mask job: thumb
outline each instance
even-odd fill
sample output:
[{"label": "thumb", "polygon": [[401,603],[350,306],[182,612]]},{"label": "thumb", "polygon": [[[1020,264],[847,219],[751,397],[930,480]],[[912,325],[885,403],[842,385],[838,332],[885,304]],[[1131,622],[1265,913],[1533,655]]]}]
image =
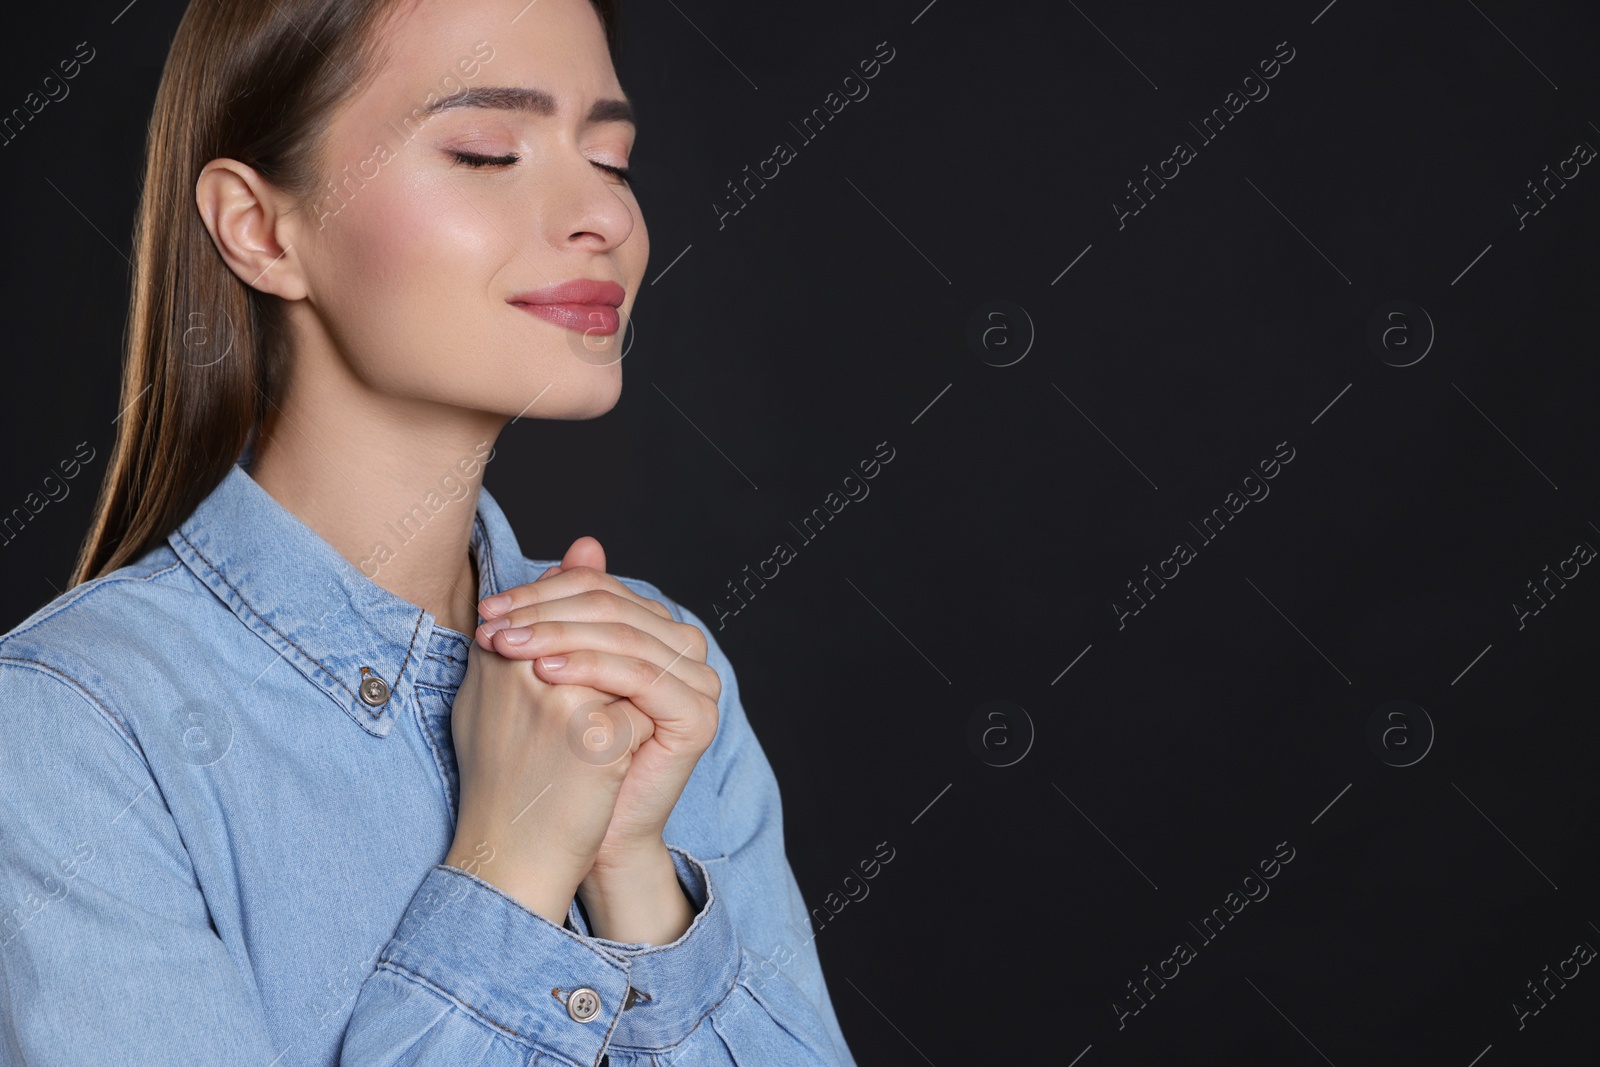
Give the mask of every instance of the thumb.
[{"label": "thumb", "polygon": [[586,535],[575,540],[567,551],[559,565],[548,569],[539,577],[543,578],[564,569],[585,566],[604,572],[606,567],[606,558],[603,548],[598,540],[591,536]]}]

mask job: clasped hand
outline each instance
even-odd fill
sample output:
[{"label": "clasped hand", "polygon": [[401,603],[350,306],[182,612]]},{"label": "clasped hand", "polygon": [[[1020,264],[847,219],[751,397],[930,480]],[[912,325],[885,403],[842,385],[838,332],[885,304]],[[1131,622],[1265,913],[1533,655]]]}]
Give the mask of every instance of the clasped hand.
[{"label": "clasped hand", "polygon": [[[455,842],[446,861],[455,865],[463,865],[557,922],[575,890],[593,914],[608,909],[621,926],[627,911],[620,897],[677,885],[660,835],[693,770],[716,734],[722,679],[706,664],[707,635],[605,572],[605,553],[594,537],[580,537],[558,564],[531,581],[477,603],[483,621],[452,713],[462,799]],[[647,905],[633,905],[626,924],[637,927]],[[494,861],[453,864],[468,851]]]}]

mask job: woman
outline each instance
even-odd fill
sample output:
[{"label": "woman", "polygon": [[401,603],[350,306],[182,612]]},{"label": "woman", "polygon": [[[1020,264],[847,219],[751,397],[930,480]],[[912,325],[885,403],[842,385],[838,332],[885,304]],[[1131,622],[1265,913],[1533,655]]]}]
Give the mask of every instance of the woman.
[{"label": "woman", "polygon": [[741,707],[733,669],[698,617],[645,581],[608,575],[599,542],[583,537],[559,560],[528,560],[481,478],[499,430],[524,414],[575,420],[607,412],[621,389],[617,341],[645,272],[648,239],[626,171],[635,128],[612,63],[614,14],[598,0],[196,0],[176,33],[156,101],[138,227],[127,367],[116,450],[72,588],[0,639],[0,995],[0,1044],[18,1064],[851,1064],[818,963],[805,906],[784,854],[778,786]]}]

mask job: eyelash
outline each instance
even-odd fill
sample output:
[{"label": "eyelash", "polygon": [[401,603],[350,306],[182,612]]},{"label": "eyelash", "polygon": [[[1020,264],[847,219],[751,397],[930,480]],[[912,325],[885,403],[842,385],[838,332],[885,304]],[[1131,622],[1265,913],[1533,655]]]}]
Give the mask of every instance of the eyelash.
[{"label": "eyelash", "polygon": [[[511,165],[517,162],[520,157],[514,153],[501,156],[489,156],[453,150],[450,154],[459,162],[469,167],[476,168],[491,166]],[[593,165],[616,175],[631,185],[632,183],[631,170],[591,161]]]}]

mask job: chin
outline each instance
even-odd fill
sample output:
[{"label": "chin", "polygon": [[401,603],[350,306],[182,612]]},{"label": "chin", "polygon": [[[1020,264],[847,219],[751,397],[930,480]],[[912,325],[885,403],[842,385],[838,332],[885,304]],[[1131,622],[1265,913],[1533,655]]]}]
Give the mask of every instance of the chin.
[{"label": "chin", "polygon": [[584,384],[554,385],[542,399],[526,412],[527,416],[551,419],[582,420],[597,418],[610,412],[620,399],[622,380],[619,363],[606,368],[595,368]]},{"label": "chin", "polygon": [[597,395],[591,413],[584,417],[592,418],[601,416],[609,412],[616,406],[622,392],[620,368],[613,377],[614,386],[605,390],[601,394]]}]

